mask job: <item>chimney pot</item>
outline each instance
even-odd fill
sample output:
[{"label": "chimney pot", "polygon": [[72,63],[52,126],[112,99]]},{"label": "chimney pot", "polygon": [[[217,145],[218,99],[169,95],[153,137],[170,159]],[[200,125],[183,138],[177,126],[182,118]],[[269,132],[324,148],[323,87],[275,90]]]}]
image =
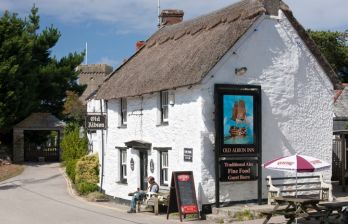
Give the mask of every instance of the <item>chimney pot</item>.
[{"label": "chimney pot", "polygon": [[145,45],[145,42],[143,41],[137,41],[136,44],[136,51],[138,51],[141,47]]},{"label": "chimney pot", "polygon": [[264,6],[266,10],[266,13],[267,15],[278,16],[278,12],[280,7],[280,0],[264,0]]},{"label": "chimney pot", "polygon": [[171,9],[164,9],[166,10],[162,10],[160,16],[160,27],[167,26],[167,25],[171,25],[182,22],[183,20],[184,12],[183,10]]}]

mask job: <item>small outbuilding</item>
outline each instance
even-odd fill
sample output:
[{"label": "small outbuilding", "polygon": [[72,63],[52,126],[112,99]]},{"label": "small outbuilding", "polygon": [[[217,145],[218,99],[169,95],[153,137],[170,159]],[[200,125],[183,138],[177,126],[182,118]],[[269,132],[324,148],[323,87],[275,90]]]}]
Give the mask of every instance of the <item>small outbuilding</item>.
[{"label": "small outbuilding", "polygon": [[59,161],[60,157],[60,142],[65,124],[65,123],[53,115],[49,113],[32,113],[32,114],[19,123],[14,126],[13,131],[13,162],[32,161]]}]

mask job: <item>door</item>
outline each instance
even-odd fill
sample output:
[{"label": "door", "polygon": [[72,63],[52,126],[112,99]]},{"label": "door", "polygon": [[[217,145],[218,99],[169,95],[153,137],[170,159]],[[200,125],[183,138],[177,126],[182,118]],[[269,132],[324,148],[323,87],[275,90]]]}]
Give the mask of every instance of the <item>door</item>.
[{"label": "door", "polygon": [[147,152],[140,152],[140,186],[142,190],[147,190],[148,184],[147,180],[148,174],[147,172],[148,156]]}]

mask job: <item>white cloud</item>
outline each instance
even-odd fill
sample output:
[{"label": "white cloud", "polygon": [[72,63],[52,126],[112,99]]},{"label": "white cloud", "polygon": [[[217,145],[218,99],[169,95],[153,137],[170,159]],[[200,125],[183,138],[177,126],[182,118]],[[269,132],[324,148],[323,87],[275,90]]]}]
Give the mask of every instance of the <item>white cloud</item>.
[{"label": "white cloud", "polygon": [[[61,0],[57,1],[49,0],[0,0],[0,10],[8,9],[22,14],[28,12],[34,3],[39,7],[40,13],[44,15],[53,16],[66,23],[80,23],[92,20],[113,23],[118,27],[118,30],[136,31],[141,30],[155,30],[157,23],[157,0]],[[298,20],[307,28],[332,29],[345,26],[348,30],[348,13],[346,13],[348,6],[348,0],[301,0],[285,0],[290,6]],[[236,2],[238,0],[187,0],[183,1],[173,0],[162,0],[162,8],[176,8],[185,10],[185,19],[189,19]]]}]

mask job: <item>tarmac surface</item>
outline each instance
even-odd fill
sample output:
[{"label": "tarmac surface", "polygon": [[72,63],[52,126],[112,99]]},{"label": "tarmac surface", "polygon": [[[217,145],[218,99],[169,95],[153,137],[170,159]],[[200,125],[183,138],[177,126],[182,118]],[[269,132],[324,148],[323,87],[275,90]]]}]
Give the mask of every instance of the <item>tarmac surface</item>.
[{"label": "tarmac surface", "polygon": [[[130,214],[126,213],[128,207],[116,205],[114,202],[102,203],[89,202],[75,195],[72,190],[63,173],[59,163],[36,164],[26,164],[24,172],[20,175],[10,179],[0,182],[0,224],[7,224],[80,224],[144,224],[149,223],[153,224],[172,223],[181,223],[175,218],[171,218],[167,221],[165,215],[156,216],[151,213],[143,212],[145,213]],[[196,221],[189,223],[198,223]]]},{"label": "tarmac surface", "polygon": [[[146,212],[131,214],[125,212],[130,208],[111,202],[89,202],[78,196],[72,189],[70,183],[67,179],[59,163],[43,163],[41,164],[34,163],[30,164],[26,164],[24,172],[20,175],[10,179],[0,182],[0,223],[9,224],[76,224],[142,224],[150,223],[153,224],[180,223],[178,217],[173,215],[167,221],[165,213],[157,216],[150,212]],[[282,224],[287,222],[284,217],[278,216],[273,218],[267,223],[272,224]],[[232,222],[238,224],[256,224],[263,223],[264,219],[239,222]],[[186,220],[182,223],[217,223],[212,221],[202,220]],[[299,219],[298,223],[314,224],[320,221],[308,221]],[[338,199],[348,201],[347,192]]]}]

